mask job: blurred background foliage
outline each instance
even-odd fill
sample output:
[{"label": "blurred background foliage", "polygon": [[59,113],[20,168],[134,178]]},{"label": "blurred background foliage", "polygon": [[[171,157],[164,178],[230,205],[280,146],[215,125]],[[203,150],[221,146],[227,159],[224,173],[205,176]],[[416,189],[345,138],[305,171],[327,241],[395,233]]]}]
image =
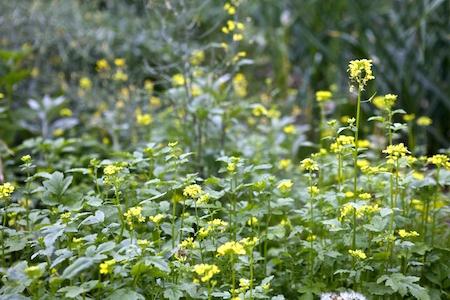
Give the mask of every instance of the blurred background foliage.
[{"label": "blurred background foliage", "polygon": [[[280,110],[297,104],[304,112],[301,122],[317,126],[319,118],[314,103],[314,91],[321,89],[329,89],[342,98],[348,95],[348,79],[345,71],[349,60],[359,58],[372,58],[375,65],[376,86],[371,86],[367,94],[380,94],[393,93],[399,95],[399,106],[408,112],[432,117],[433,126],[427,127],[429,151],[449,147],[450,126],[448,120],[450,110],[449,89],[449,30],[450,2],[443,0],[354,1],[342,0],[325,1],[314,0],[242,1],[238,14],[245,22],[249,37],[242,47],[254,61],[241,66],[249,81],[249,95],[258,98],[257,92],[270,86],[274,100]],[[27,105],[29,99],[64,95],[75,114],[80,115],[80,124],[89,123],[90,115],[81,116],[82,111],[95,111],[96,102],[80,104],[79,81],[84,76],[94,76],[96,62],[100,59],[125,58],[130,83],[141,87],[147,78],[155,82],[155,91],[162,92],[168,88],[172,74],[183,71],[193,49],[207,50],[206,63],[210,62],[212,70],[227,68],[226,61],[222,64],[218,52],[221,33],[220,29],[226,19],[221,1],[196,0],[159,1],[89,0],[66,1],[35,0],[31,1],[0,1],[0,85],[8,105],[19,110]],[[16,145],[31,135],[28,126],[14,127],[16,122],[2,122],[1,134],[8,145]],[[96,98],[108,98],[115,90],[99,89]],[[337,109],[343,113],[353,114],[353,107],[343,105]],[[24,111],[13,117],[30,118],[30,112]],[[364,106],[367,111],[373,106]]]}]

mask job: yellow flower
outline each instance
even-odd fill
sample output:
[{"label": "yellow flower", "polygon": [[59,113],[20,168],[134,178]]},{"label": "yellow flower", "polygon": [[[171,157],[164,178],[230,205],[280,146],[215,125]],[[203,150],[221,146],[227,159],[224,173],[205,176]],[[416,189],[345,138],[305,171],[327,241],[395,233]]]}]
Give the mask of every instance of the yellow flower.
[{"label": "yellow flower", "polygon": [[104,169],[104,174],[107,176],[113,176],[119,173],[123,168],[123,167],[115,165],[107,165]]},{"label": "yellow flower", "polygon": [[42,269],[38,266],[32,266],[25,268],[24,273],[31,279],[36,279],[40,278],[43,274],[44,273]]},{"label": "yellow flower", "polygon": [[266,116],[268,112],[267,113],[267,109],[264,106],[260,104],[256,104],[253,108],[252,113],[255,117]]},{"label": "yellow flower", "polygon": [[125,59],[121,58],[117,58],[114,60],[114,64],[118,67],[121,67],[125,66]]},{"label": "yellow flower", "polygon": [[156,107],[162,106],[161,105],[161,101],[159,97],[153,96],[151,97],[149,102],[151,106]]},{"label": "yellow flower", "polygon": [[104,59],[101,59],[96,62],[96,67],[97,71],[104,71],[110,68],[108,61]]},{"label": "yellow flower", "polygon": [[142,114],[141,110],[139,109],[137,109],[135,114],[136,116],[136,120],[137,124],[143,126],[147,126],[151,124],[153,120],[152,116],[150,114],[146,113]]},{"label": "yellow flower", "polygon": [[118,70],[114,73],[113,78],[116,81],[127,81],[128,79],[128,75],[124,72],[122,70]]},{"label": "yellow flower", "polygon": [[359,259],[363,260],[367,258],[367,256],[362,250],[356,249],[358,250],[348,250],[348,253],[352,256]]},{"label": "yellow flower", "polygon": [[55,137],[59,137],[63,135],[64,134],[64,130],[61,128],[56,128],[52,133]]},{"label": "yellow flower", "polygon": [[317,162],[316,162],[310,158],[305,158],[307,159],[302,160],[300,165],[301,169],[305,171],[309,171],[310,172],[319,170],[319,166],[318,166]]},{"label": "yellow flower", "polygon": [[424,174],[420,172],[415,171],[412,173],[412,177],[417,180],[423,180],[425,178]]},{"label": "yellow flower", "polygon": [[100,274],[106,274],[104,275],[111,273],[113,268],[116,263],[115,259],[111,259],[111,260],[104,261],[104,262],[100,264],[99,269]]},{"label": "yellow flower", "polygon": [[4,94],[0,92],[0,100],[4,98]]},{"label": "yellow flower", "polygon": [[348,192],[345,192],[345,197],[348,198],[353,198],[354,197],[354,193],[350,191],[346,191]]},{"label": "yellow flower", "polygon": [[234,35],[233,33],[233,41],[239,41],[243,40],[243,34],[239,33],[235,33]]},{"label": "yellow flower", "polygon": [[240,73],[237,73],[233,78],[232,82],[233,88],[237,96],[241,97],[245,97],[247,94],[247,86],[248,84],[244,74]]},{"label": "yellow flower", "polygon": [[201,64],[204,60],[205,58],[205,54],[203,50],[195,50],[192,54],[190,58],[190,63],[193,65],[197,65]]},{"label": "yellow flower", "polygon": [[232,5],[229,3],[225,3],[224,7],[223,7],[226,12],[230,15],[234,15],[236,12],[236,8]]},{"label": "yellow flower", "polygon": [[445,167],[449,162],[449,158],[447,155],[441,154],[437,154],[427,159],[427,163],[429,164],[433,164],[438,167]]},{"label": "yellow flower", "polygon": [[149,221],[150,221],[156,224],[157,225],[164,219],[165,215],[161,214],[156,214],[158,215],[152,216],[149,217]]},{"label": "yellow flower", "polygon": [[25,155],[21,157],[21,161],[25,163],[29,163],[33,160],[32,159],[30,155]]},{"label": "yellow flower", "polygon": [[13,192],[14,192],[15,188],[11,183],[7,182],[1,185],[0,186],[0,199],[5,198],[6,198],[10,197]]},{"label": "yellow flower", "polygon": [[81,89],[86,90],[90,90],[92,87],[92,81],[87,77],[82,77],[81,79],[80,77],[79,85]]},{"label": "yellow flower", "polygon": [[243,278],[239,279],[239,285],[240,289],[238,289],[242,292],[244,292],[250,288],[250,280],[248,279]]},{"label": "yellow flower", "polygon": [[371,144],[370,145],[370,141],[364,139],[362,140],[358,140],[358,144],[357,142],[358,148],[369,148]]},{"label": "yellow flower", "polygon": [[144,88],[148,93],[152,93],[154,89],[154,83],[150,80],[148,79],[144,81]]},{"label": "yellow flower", "polygon": [[184,76],[180,73],[173,75],[172,78],[172,85],[175,86],[183,86],[185,84],[185,80]]},{"label": "yellow flower", "polygon": [[193,237],[189,237],[187,238],[181,242],[180,247],[180,248],[185,249],[192,249],[196,248],[196,246]]},{"label": "yellow flower", "polygon": [[287,134],[295,134],[296,130],[296,127],[292,124],[288,125],[287,125],[283,128],[283,132]]},{"label": "yellow flower", "polygon": [[330,144],[330,148],[331,152],[336,153],[340,153],[346,150],[350,149],[350,147],[354,146],[354,137],[352,136],[343,135],[339,135],[336,139],[335,143]]},{"label": "yellow flower", "polygon": [[134,228],[134,223],[137,222],[141,223],[145,222],[145,218],[142,214],[142,207],[140,206],[135,206],[137,207],[132,207],[127,210],[128,211],[123,214],[125,216],[127,224],[131,227],[129,228],[132,229]]},{"label": "yellow flower", "polygon": [[370,200],[371,198],[371,194],[369,193],[361,193],[360,195],[359,193],[359,198],[362,200]]},{"label": "yellow flower", "polygon": [[401,157],[403,157],[407,154],[410,153],[403,143],[399,143],[401,144],[391,145],[390,145],[382,152],[388,154],[387,158],[388,157],[390,159],[397,160]]},{"label": "yellow flower", "polygon": [[366,86],[368,81],[374,79],[375,77],[373,76],[372,69],[372,60],[364,59],[360,59],[362,60],[354,60],[350,61],[348,69],[350,79],[354,82],[358,84],[358,89],[363,89],[365,85]]},{"label": "yellow flower", "polygon": [[260,240],[256,237],[248,237],[240,240],[239,243],[244,247],[248,249],[249,249],[253,248],[258,242]]},{"label": "yellow flower", "polygon": [[316,186],[311,186],[307,188],[308,193],[312,195],[313,196],[315,196],[319,194],[320,192],[319,188]]},{"label": "yellow flower", "polygon": [[234,241],[230,241],[220,246],[217,250],[217,256],[234,255],[245,255],[246,253],[243,245],[239,243]]},{"label": "yellow flower", "polygon": [[426,116],[422,116],[418,118],[416,122],[418,124],[416,125],[427,127],[425,126],[430,126],[432,124],[432,120],[428,117]]},{"label": "yellow flower", "polygon": [[206,204],[208,202],[210,195],[207,193],[202,193],[200,197],[198,197],[197,204]]},{"label": "yellow flower", "polygon": [[191,92],[192,96],[195,97],[196,97],[202,94],[203,92],[202,88],[197,85],[194,84],[192,87]]},{"label": "yellow flower", "polygon": [[150,242],[148,240],[144,239],[138,239],[137,242],[138,246],[142,248],[145,248],[149,246],[150,244]]},{"label": "yellow flower", "polygon": [[317,238],[317,236],[312,234],[309,234],[306,239],[307,241],[312,242],[310,241],[315,241]]},{"label": "yellow flower", "polygon": [[256,226],[258,224],[258,220],[257,218],[253,216],[253,217],[250,218],[247,222],[248,225],[251,226]]},{"label": "yellow flower", "polygon": [[403,115],[403,120],[406,122],[410,122],[414,120],[415,118],[415,114],[407,114]]},{"label": "yellow flower", "polygon": [[292,163],[290,159],[281,159],[278,164],[278,168],[282,170],[286,170],[290,167]]},{"label": "yellow flower", "polygon": [[318,102],[323,102],[327,101],[331,99],[333,95],[332,96],[332,92],[328,91],[317,91],[315,94],[317,103]]},{"label": "yellow flower", "polygon": [[68,108],[62,108],[59,113],[61,115],[59,116],[65,117],[69,117],[73,115],[73,112]]},{"label": "yellow flower", "polygon": [[388,94],[384,96],[384,108],[387,109],[391,109],[394,105],[398,97],[397,95],[392,94]]},{"label": "yellow flower", "polygon": [[216,273],[217,275],[220,271],[219,269],[216,265],[206,264],[198,264],[193,266],[193,272],[194,272],[199,276],[201,281],[204,282],[209,282]]},{"label": "yellow flower", "polygon": [[197,184],[191,184],[193,185],[186,186],[183,191],[183,195],[190,198],[195,199],[199,197],[200,197],[203,192],[201,186],[200,186]]},{"label": "yellow flower", "polygon": [[372,103],[379,109],[384,109],[385,107],[385,97],[383,96],[377,96],[373,98]]},{"label": "yellow flower", "polygon": [[420,234],[415,231],[411,231],[409,232],[403,229],[399,229],[401,230],[398,230],[398,233],[401,238],[405,238],[414,237],[420,236],[418,235]]},{"label": "yellow flower", "polygon": [[283,193],[287,193],[291,191],[293,184],[292,180],[288,179],[284,180],[282,180],[278,183],[277,188]]}]

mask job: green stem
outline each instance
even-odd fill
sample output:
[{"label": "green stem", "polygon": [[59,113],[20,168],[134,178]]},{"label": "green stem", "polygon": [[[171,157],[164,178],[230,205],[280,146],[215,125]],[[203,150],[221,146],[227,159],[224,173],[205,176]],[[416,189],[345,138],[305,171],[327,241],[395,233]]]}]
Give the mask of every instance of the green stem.
[{"label": "green stem", "polygon": [[436,213],[437,215],[436,208],[436,204],[438,196],[440,192],[439,176],[440,168],[441,167],[438,167],[436,172],[436,176],[437,190],[434,195],[433,200],[433,204],[432,211],[433,211],[432,215],[432,219],[431,238],[431,245],[433,248],[434,244],[435,231],[436,223]]}]

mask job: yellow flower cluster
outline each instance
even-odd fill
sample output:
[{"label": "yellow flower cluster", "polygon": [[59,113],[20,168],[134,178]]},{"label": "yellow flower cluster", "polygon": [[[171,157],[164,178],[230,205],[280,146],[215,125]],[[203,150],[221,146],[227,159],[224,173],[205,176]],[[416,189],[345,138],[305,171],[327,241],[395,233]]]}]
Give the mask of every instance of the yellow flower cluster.
[{"label": "yellow flower cluster", "polygon": [[258,243],[259,239],[256,237],[246,237],[248,238],[244,238],[239,241],[240,244],[243,245],[244,248],[250,249],[252,248]]},{"label": "yellow flower cluster", "polygon": [[418,124],[416,125],[427,127],[425,126],[430,126],[432,124],[432,120],[428,117],[426,116],[422,116],[418,118],[416,122]]},{"label": "yellow flower cluster", "polygon": [[204,60],[205,58],[205,54],[203,50],[195,50],[191,55],[190,59],[190,63],[193,65],[197,65],[201,64]]},{"label": "yellow flower cluster", "polygon": [[150,221],[156,224],[157,225],[164,219],[165,215],[163,214],[156,214],[158,215],[150,216],[149,217],[149,221]]},{"label": "yellow flower cluster", "polygon": [[136,123],[139,125],[143,126],[147,126],[151,124],[153,120],[152,116],[150,114],[146,113],[142,113],[141,109],[139,107],[135,112]]},{"label": "yellow flower cluster", "polygon": [[228,223],[220,219],[215,219],[211,221],[208,221],[206,229],[205,227],[203,227],[199,230],[198,234],[200,238],[204,238],[210,234],[210,233],[215,231],[218,230],[223,233],[228,225]]},{"label": "yellow flower cluster", "polygon": [[145,239],[138,239],[137,241],[137,245],[142,248],[145,248],[149,246],[150,245],[150,241],[149,241]]},{"label": "yellow flower cluster", "polygon": [[245,255],[246,253],[244,246],[241,243],[233,241],[230,241],[220,246],[217,250],[217,256],[234,255]]},{"label": "yellow flower cluster", "polygon": [[86,90],[90,90],[92,87],[92,81],[87,77],[82,77],[81,79],[80,77],[79,85],[81,89]]},{"label": "yellow flower cluster", "polygon": [[284,126],[283,131],[284,133],[289,134],[295,134],[296,130],[296,128],[293,124],[289,124],[289,125]]},{"label": "yellow flower cluster", "polygon": [[313,196],[315,196],[319,194],[320,192],[319,188],[316,186],[311,186],[307,188],[308,193]]},{"label": "yellow flower cluster", "polygon": [[245,97],[247,94],[247,89],[248,83],[246,78],[244,74],[240,73],[237,73],[233,78],[232,82],[233,88],[237,96],[241,97]]},{"label": "yellow flower cluster", "polygon": [[350,148],[350,147],[354,146],[355,142],[354,141],[354,136],[340,135],[336,138],[336,141],[330,145],[330,148],[331,152],[336,153],[341,153],[345,150]]},{"label": "yellow flower cluster", "polygon": [[189,198],[196,199],[200,197],[203,193],[203,191],[200,185],[196,184],[191,184],[193,185],[189,185],[184,188],[183,193],[184,196]]},{"label": "yellow flower cluster", "polygon": [[172,76],[172,85],[175,86],[183,86],[185,83],[185,79],[183,75],[184,74],[179,73]]},{"label": "yellow flower cluster", "polygon": [[107,274],[111,273],[113,268],[116,263],[116,260],[114,259],[110,259],[112,260],[107,260],[100,264],[99,269],[100,274]]},{"label": "yellow flower cluster", "polygon": [[278,168],[281,170],[287,170],[292,164],[291,160],[289,159],[281,159],[278,164]]},{"label": "yellow flower cluster", "polygon": [[307,159],[302,160],[300,166],[300,167],[302,170],[311,172],[319,170],[319,167],[317,162],[310,158],[305,158]]},{"label": "yellow flower cluster", "polygon": [[268,112],[266,108],[261,104],[257,104],[253,107],[252,112],[253,116],[258,117],[263,116],[267,116]]},{"label": "yellow flower cluster", "polygon": [[406,122],[410,122],[414,120],[415,118],[415,114],[407,114],[403,115],[403,120]]},{"label": "yellow flower cluster", "polygon": [[[360,218],[367,214],[371,214],[379,211],[380,209],[378,205],[379,204],[364,205],[357,207],[356,207],[351,203],[346,203],[341,207],[339,220],[341,220],[341,221],[347,216],[351,214],[355,211],[357,216],[355,217]],[[353,192],[352,195],[353,197]]]},{"label": "yellow flower cluster", "polygon": [[248,279],[243,278],[239,279],[239,286],[240,288],[239,287],[240,292],[244,292],[250,288],[250,280]]},{"label": "yellow flower cluster", "polygon": [[25,155],[21,157],[21,161],[24,163],[29,163],[33,160],[32,159],[31,155]]},{"label": "yellow flower cluster", "polygon": [[185,249],[192,249],[196,248],[196,245],[194,240],[193,237],[189,237],[187,238],[181,242],[180,247],[180,248]]},{"label": "yellow flower cluster", "polygon": [[367,258],[367,256],[362,250],[356,249],[358,250],[349,250],[348,253],[353,257],[363,260]]},{"label": "yellow flower cluster", "polygon": [[372,60],[364,59],[360,59],[362,60],[354,60],[350,61],[348,69],[350,79],[354,82],[358,84],[359,89],[363,89],[367,84],[368,81],[371,80],[375,79],[372,72]]},{"label": "yellow flower cluster", "polygon": [[104,174],[107,176],[113,176],[118,174],[123,168],[122,166],[112,165],[107,165],[104,169]]},{"label": "yellow flower cluster", "polygon": [[322,91],[318,91],[315,93],[316,99],[316,101],[320,103],[320,102],[324,102],[330,100],[332,97],[333,96],[331,91],[324,91],[320,90]]},{"label": "yellow flower cluster", "polygon": [[373,99],[373,104],[379,109],[390,110],[394,105],[398,97],[397,95],[392,94],[388,94],[383,96],[378,96]]},{"label": "yellow flower cluster", "polygon": [[132,229],[134,228],[134,222],[137,222],[141,223],[145,222],[145,218],[146,217],[142,216],[142,207],[138,206],[130,208],[129,208],[125,214],[124,212],[124,215],[126,219],[127,224],[131,227],[129,228]]},{"label": "yellow flower cluster", "polygon": [[205,264],[198,264],[193,266],[193,272],[194,272],[198,275],[201,282],[207,282],[211,280],[214,275],[219,273],[220,272],[219,268],[215,265]]},{"label": "yellow flower cluster", "polygon": [[420,236],[418,235],[420,234],[415,231],[409,231],[409,232],[403,229],[399,229],[401,230],[398,230],[398,233],[401,238],[405,238],[414,237]]},{"label": "yellow flower cluster", "polygon": [[11,183],[7,182],[1,185],[0,186],[0,199],[2,198],[6,198],[10,197],[13,192],[14,192],[15,188]]},{"label": "yellow flower cluster", "polygon": [[234,15],[236,12],[236,7],[229,3],[225,3],[224,7],[223,7],[226,12],[230,15]]},{"label": "yellow flower cluster", "polygon": [[252,216],[252,218],[251,216],[247,222],[248,225],[251,226],[256,226],[258,223],[258,219],[256,217]]},{"label": "yellow flower cluster", "polygon": [[403,143],[399,143],[401,144],[391,145],[390,145],[382,152],[387,154],[389,159],[396,160],[397,160],[402,157],[403,157],[407,154],[410,153],[406,147]]},{"label": "yellow flower cluster", "polygon": [[24,273],[31,279],[37,279],[42,276],[44,272],[43,271],[39,266],[30,266],[26,268],[25,267]]},{"label": "yellow flower cluster", "polygon": [[441,154],[437,154],[427,159],[427,163],[429,164],[433,164],[438,167],[449,167],[449,158],[447,155]]},{"label": "yellow flower cluster", "polygon": [[292,180],[288,179],[284,180],[282,180],[278,183],[277,188],[278,189],[283,193],[287,193],[291,191],[293,184]]},{"label": "yellow flower cluster", "polygon": [[222,32],[226,34],[233,33],[233,41],[241,41],[243,38],[243,32],[245,28],[245,26],[244,24],[240,22],[236,22],[231,20],[228,20],[225,27],[224,25],[222,28]]}]

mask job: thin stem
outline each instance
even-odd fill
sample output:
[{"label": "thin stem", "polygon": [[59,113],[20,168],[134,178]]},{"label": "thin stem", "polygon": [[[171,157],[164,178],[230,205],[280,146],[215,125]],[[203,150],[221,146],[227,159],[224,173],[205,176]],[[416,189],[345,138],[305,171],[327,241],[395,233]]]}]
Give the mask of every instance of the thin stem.
[{"label": "thin stem", "polygon": [[436,171],[436,176],[437,190],[434,195],[433,200],[433,204],[432,211],[433,211],[432,215],[432,219],[431,238],[431,245],[433,248],[434,244],[434,240],[436,223],[436,213],[437,215],[436,208],[436,204],[438,196],[440,192],[439,176],[440,168],[439,166]]}]

